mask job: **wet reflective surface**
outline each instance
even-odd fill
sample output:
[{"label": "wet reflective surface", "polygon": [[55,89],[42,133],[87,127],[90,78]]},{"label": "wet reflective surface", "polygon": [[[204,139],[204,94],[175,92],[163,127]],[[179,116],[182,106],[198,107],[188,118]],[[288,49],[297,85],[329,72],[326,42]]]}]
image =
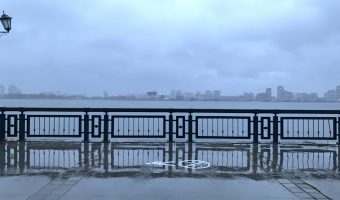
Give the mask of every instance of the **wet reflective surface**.
[{"label": "wet reflective surface", "polygon": [[[338,189],[340,185],[340,162],[339,147],[335,145],[304,145],[282,144],[278,145],[264,144],[255,145],[251,144],[174,143],[87,143],[65,142],[1,142],[0,147],[0,199],[149,199],[219,199],[223,198],[238,199],[261,199],[265,198],[286,199],[297,199],[301,198],[318,199],[340,199],[340,193]],[[194,169],[183,167],[183,160],[201,160],[209,163],[210,167],[203,169]],[[149,165],[156,161],[161,162],[171,162],[171,165]]]}]

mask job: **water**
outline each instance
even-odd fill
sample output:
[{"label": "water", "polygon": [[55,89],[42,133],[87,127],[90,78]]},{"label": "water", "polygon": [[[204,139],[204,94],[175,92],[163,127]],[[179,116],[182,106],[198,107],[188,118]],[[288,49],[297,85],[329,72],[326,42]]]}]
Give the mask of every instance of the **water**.
[{"label": "water", "polygon": [[340,103],[316,103],[294,102],[232,102],[210,101],[129,101],[107,100],[18,100],[0,99],[0,107],[75,107],[80,108],[84,107],[99,108],[200,108],[233,109],[311,109],[340,110]]},{"label": "water", "polygon": [[[339,193],[335,186],[340,186],[340,182],[338,177],[340,166],[339,157],[339,148],[335,145],[322,146],[284,145],[222,144],[190,143],[135,143],[131,144],[125,143],[91,143],[35,142],[2,142],[0,146],[0,199],[39,199],[38,197],[54,195],[64,199],[206,199],[296,199],[302,195],[311,197],[327,195],[335,199]],[[202,169],[184,168],[180,164],[183,160],[204,160],[210,164],[208,168]],[[163,162],[170,162],[174,165],[153,165],[147,164],[154,161]],[[332,189],[323,187],[323,183],[332,184]],[[321,191],[316,190],[313,186],[317,186]],[[17,187],[24,188],[18,192]]]}]

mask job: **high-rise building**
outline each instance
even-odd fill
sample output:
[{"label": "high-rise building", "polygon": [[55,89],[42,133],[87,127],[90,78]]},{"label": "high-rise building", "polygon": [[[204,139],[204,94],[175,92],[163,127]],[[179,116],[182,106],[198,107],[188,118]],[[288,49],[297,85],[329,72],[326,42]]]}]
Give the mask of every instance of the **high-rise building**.
[{"label": "high-rise building", "polygon": [[247,92],[243,93],[243,95],[241,96],[241,100],[246,101],[253,101],[254,99],[254,94],[251,92]]},{"label": "high-rise building", "polygon": [[170,95],[170,99],[175,100],[183,100],[184,99],[183,92],[180,90],[172,90]]},{"label": "high-rise building", "polygon": [[277,101],[294,101],[294,97],[296,95],[292,92],[291,92],[284,90],[284,87],[282,86],[278,86],[277,89]]},{"label": "high-rise building", "polygon": [[337,102],[340,98],[340,85],[339,85],[337,87],[336,85],[335,93]]},{"label": "high-rise building", "polygon": [[266,88],[266,96],[268,100],[271,100],[272,98],[272,89],[270,88]]},{"label": "high-rise building", "polygon": [[218,90],[214,90],[213,93],[213,99],[215,100],[219,100],[221,97],[221,92]]},{"label": "high-rise building", "polygon": [[6,90],[4,85],[0,85],[0,96],[4,96],[6,94]]},{"label": "high-rise building", "polygon": [[284,91],[285,93],[284,88],[283,86],[278,86],[277,89],[277,100],[279,101],[283,101],[284,97]]},{"label": "high-rise building", "polygon": [[334,90],[330,90],[324,93],[324,100],[327,101],[331,102],[336,101],[336,91]]},{"label": "high-rise building", "polygon": [[13,85],[10,85],[8,88],[8,94],[11,95],[21,94],[21,90],[17,87]]},{"label": "high-rise building", "polygon": [[209,90],[206,90],[205,95],[205,99],[207,100],[211,100],[213,97],[213,91]]}]

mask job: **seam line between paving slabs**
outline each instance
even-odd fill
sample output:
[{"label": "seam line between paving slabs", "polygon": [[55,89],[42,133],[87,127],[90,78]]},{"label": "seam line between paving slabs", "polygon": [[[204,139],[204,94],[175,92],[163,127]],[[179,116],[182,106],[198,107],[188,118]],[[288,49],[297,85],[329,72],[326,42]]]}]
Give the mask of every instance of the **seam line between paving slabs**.
[{"label": "seam line between paving slabs", "polygon": [[[264,168],[262,168],[257,164],[259,168],[260,168],[268,173],[270,173],[273,179],[290,192],[300,199],[325,199],[330,200],[331,198],[326,195],[319,190],[314,186],[304,181],[299,177],[294,174],[295,175],[289,176],[288,176],[281,172],[278,175],[278,172],[273,170],[273,173]],[[263,163],[266,164],[270,164],[272,167],[272,161],[265,156],[259,152],[258,152],[263,158],[267,158],[268,159],[264,159]],[[266,161],[269,160],[269,163]],[[285,168],[280,168],[283,169]]]},{"label": "seam line between paving slabs", "polygon": [[[62,198],[66,193],[78,183],[87,175],[91,172],[90,170],[90,166],[84,166],[80,168],[78,167],[73,166],[73,167],[59,174],[58,175],[56,179],[52,180],[36,192],[27,198],[27,200],[58,200]],[[102,149],[94,158],[94,160],[98,160],[99,157],[103,151]],[[66,180],[64,179],[65,175],[69,176],[70,175],[76,175],[76,174],[80,175],[76,177],[70,177]],[[84,158],[78,162],[79,165],[79,163],[84,161]],[[79,168],[78,170],[74,170],[75,168]],[[94,152],[88,152],[92,154]]]}]

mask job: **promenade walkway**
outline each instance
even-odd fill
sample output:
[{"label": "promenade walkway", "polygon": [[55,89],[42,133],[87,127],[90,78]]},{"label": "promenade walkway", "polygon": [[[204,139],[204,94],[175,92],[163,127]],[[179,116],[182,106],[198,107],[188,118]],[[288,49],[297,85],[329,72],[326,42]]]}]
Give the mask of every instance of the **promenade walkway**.
[{"label": "promenade walkway", "polygon": [[[87,143],[65,142],[1,142],[0,147],[0,199],[48,199],[71,199],[154,199],[249,199],[340,199],[339,158],[339,150],[337,145],[307,145],[285,144],[276,145],[266,144],[255,145],[251,144],[159,143]],[[201,169],[197,166],[190,164],[183,164],[185,160],[201,160],[210,164],[207,168]]]}]

